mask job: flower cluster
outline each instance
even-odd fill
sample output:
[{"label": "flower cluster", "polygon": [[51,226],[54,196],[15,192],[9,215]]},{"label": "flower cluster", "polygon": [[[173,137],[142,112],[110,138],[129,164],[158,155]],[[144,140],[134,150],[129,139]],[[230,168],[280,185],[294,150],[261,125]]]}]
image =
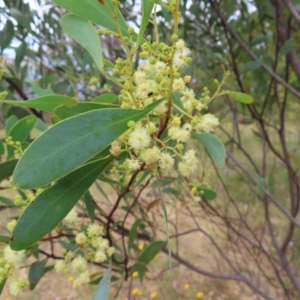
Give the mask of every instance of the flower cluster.
[{"label": "flower cluster", "polygon": [[171,47],[164,43],[146,42],[142,45],[142,51],[140,56],[143,60],[135,72],[130,71],[132,67],[129,59],[117,59],[113,72],[121,79],[122,88],[119,98],[122,108],[134,108],[139,109],[161,99],[161,103],[157,105],[153,112],[138,123],[132,121],[128,122],[128,131],[111,145],[110,151],[112,155],[117,156],[126,151],[129,157],[118,166],[120,172],[125,171],[132,172],[147,168],[164,174],[176,169],[181,176],[188,177],[198,170],[198,161],[195,150],[187,148],[193,133],[205,132],[210,134],[219,124],[218,119],[211,113],[202,114],[201,111],[207,107],[212,98],[209,96],[210,92],[206,87],[198,100],[194,91],[189,86],[192,77],[186,75],[181,76],[183,67],[187,66],[192,60],[190,56],[191,52],[186,46],[184,41],[180,39],[175,34],[171,37],[173,42]]},{"label": "flower cluster", "polygon": [[26,285],[25,281],[20,277],[16,274],[16,269],[25,257],[25,251],[18,251],[18,252],[11,250],[10,246],[6,246],[3,251],[2,249],[0,252],[0,257],[1,255],[0,264],[0,283],[7,278],[11,276],[12,278],[9,285],[9,291],[12,296],[17,296]]},{"label": "flower cluster", "polygon": [[[114,248],[109,246],[108,240],[103,237],[105,233],[104,228],[94,223],[88,226],[85,232],[79,232],[75,237],[75,241],[78,246],[77,256],[75,253],[69,252],[65,249],[63,251],[64,255],[64,259],[55,263],[55,272],[71,275],[73,285],[74,289],[79,287],[90,282],[90,275],[88,270],[88,266],[87,261],[92,262],[101,263],[106,261],[110,257],[114,254],[115,250]],[[69,223],[73,223],[77,216],[75,210],[72,210],[64,220]]]}]

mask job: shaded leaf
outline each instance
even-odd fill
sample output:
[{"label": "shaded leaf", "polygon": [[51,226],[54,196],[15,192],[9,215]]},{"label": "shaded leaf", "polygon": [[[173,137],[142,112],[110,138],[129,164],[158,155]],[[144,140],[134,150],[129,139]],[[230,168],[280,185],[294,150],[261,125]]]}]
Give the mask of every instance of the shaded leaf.
[{"label": "shaded leaf", "polygon": [[137,262],[130,268],[130,272],[132,273],[134,272],[138,272],[139,279],[142,281],[146,272],[148,271],[148,269],[145,263],[141,262],[137,261],[139,262]]},{"label": "shaded leaf", "polygon": [[84,195],[83,199],[86,206],[87,211],[90,218],[93,223],[95,219],[95,206],[93,202],[93,198],[89,191],[87,191]]},{"label": "shaded leaf", "polygon": [[[97,0],[54,0],[55,3],[63,7],[74,14],[82,18],[90,21],[110,30],[118,34],[118,29],[116,25],[113,17],[108,9]],[[128,31],[128,26],[126,22],[121,14],[118,9],[118,22],[123,36],[129,36]],[[114,10],[111,0],[105,0],[105,4],[109,6],[112,11]]]},{"label": "shaded leaf", "polygon": [[28,275],[28,279],[30,284],[30,289],[33,290],[40,280],[45,273],[45,268],[47,261],[47,259],[41,261],[37,261],[31,264]]},{"label": "shaded leaf", "polygon": [[7,279],[5,279],[1,281],[0,284],[0,294],[1,296],[4,287],[6,283]]},{"label": "shaded leaf", "polygon": [[76,100],[66,96],[62,95],[58,95],[52,94],[54,95],[49,95],[40,97],[25,101],[7,100],[2,99],[1,98],[0,103],[5,103],[17,106],[19,106],[38,109],[48,112],[53,112],[53,110],[57,107],[61,105],[66,105],[70,106],[78,104]]},{"label": "shaded leaf", "polygon": [[57,226],[69,212],[83,195],[112,160],[112,158],[108,158],[84,165],[61,179],[54,185],[40,193],[33,202],[29,204],[23,213],[20,217],[16,226],[12,233],[13,239],[11,243],[11,248],[16,251],[24,249],[32,245]]},{"label": "shaded leaf", "polygon": [[4,144],[1,140],[0,143],[0,155],[3,155],[5,153],[5,149]]},{"label": "shaded leaf", "polygon": [[207,200],[213,200],[217,197],[217,193],[215,191],[205,188],[198,188],[197,191]]},{"label": "shaded leaf", "polygon": [[11,42],[14,36],[14,26],[11,20],[7,20],[4,28],[1,30],[0,35],[0,42],[1,52],[10,45]]},{"label": "shaded leaf", "polygon": [[88,21],[77,16],[73,14],[68,14],[61,18],[60,24],[65,32],[79,43],[83,48],[87,50],[94,60],[99,70],[102,70],[103,66],[102,55],[102,50],[99,37],[95,29],[92,24]]},{"label": "shaded leaf", "polygon": [[14,183],[21,188],[28,189],[44,186],[64,176],[87,161],[108,146],[128,129],[127,124],[130,120],[137,122],[155,108],[163,100],[159,100],[149,105],[142,110],[118,109],[106,109],[96,110],[81,114],[58,123],[51,127],[36,139],[27,149],[17,165],[13,175]]},{"label": "shaded leaf", "polygon": [[150,244],[144,249],[139,258],[138,261],[143,263],[146,265],[152,261],[155,257],[163,248],[165,244],[165,242],[163,241],[155,241]]},{"label": "shaded leaf", "polygon": [[110,104],[115,102],[118,98],[119,97],[115,94],[111,93],[105,93],[107,94],[103,94],[93,99],[92,102],[99,103],[105,103]]},{"label": "shaded leaf", "polygon": [[112,108],[111,106],[103,104],[93,103],[79,103],[74,106],[70,107],[66,106],[60,106],[55,109],[54,112],[60,119],[66,119],[74,116],[79,114],[98,109],[108,108]]},{"label": "shaded leaf", "polygon": [[8,134],[11,129],[18,121],[17,117],[14,115],[11,116],[6,120],[5,127],[6,134]]},{"label": "shaded leaf", "polygon": [[10,241],[10,237],[8,236],[0,235],[0,245],[1,243],[4,244],[8,244]]},{"label": "shaded leaf", "polygon": [[109,292],[111,277],[111,266],[110,266],[105,273],[100,282],[98,286],[94,295],[93,300],[108,300],[109,298]]},{"label": "shaded leaf", "polygon": [[228,91],[227,94],[234,99],[245,104],[249,104],[253,102],[255,100],[249,95],[244,93],[238,92]]},{"label": "shaded leaf", "polygon": [[287,40],[282,46],[279,51],[278,56],[279,58],[286,55],[293,47],[293,39],[291,38]]},{"label": "shaded leaf", "polygon": [[145,30],[149,21],[150,16],[154,5],[154,3],[148,0],[143,0],[142,3],[142,19],[137,40],[137,46],[139,45]]},{"label": "shaded leaf", "polygon": [[226,150],[223,144],[219,138],[212,134],[206,133],[201,133],[199,134],[193,134],[193,138],[194,137],[203,145],[214,160],[216,164],[219,168],[225,167]]},{"label": "shaded leaf", "polygon": [[18,161],[17,159],[8,161],[5,162],[0,164],[0,182],[9,177],[12,175],[16,165]]},{"label": "shaded leaf", "polygon": [[34,127],[37,119],[35,116],[30,116],[23,118],[14,125],[11,129],[8,134],[8,136],[12,137],[13,142],[14,141],[18,141],[22,142],[25,141],[28,136]]},{"label": "shaded leaf", "polygon": [[137,235],[137,230],[141,223],[142,223],[142,219],[137,219],[133,224],[131,228],[129,233],[128,246],[128,250],[130,250],[132,248]]}]

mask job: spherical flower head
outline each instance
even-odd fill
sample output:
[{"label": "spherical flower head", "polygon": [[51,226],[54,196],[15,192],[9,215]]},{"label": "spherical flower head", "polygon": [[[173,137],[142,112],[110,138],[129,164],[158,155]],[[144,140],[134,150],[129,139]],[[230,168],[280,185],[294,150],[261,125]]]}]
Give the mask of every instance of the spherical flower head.
[{"label": "spherical flower head", "polygon": [[154,66],[156,71],[157,72],[161,72],[165,70],[166,68],[166,64],[164,62],[158,61],[157,61]]},{"label": "spherical flower head", "polygon": [[7,224],[7,228],[11,233],[13,231],[17,223],[17,221],[15,220],[13,220]]},{"label": "spherical flower head", "polygon": [[197,167],[191,165],[184,162],[179,162],[178,166],[178,170],[179,172],[182,176],[187,177],[193,173],[197,168]]},{"label": "spherical flower head", "polygon": [[4,248],[4,258],[8,264],[15,265],[21,262],[25,255],[25,251],[24,250],[20,251],[13,251],[10,247],[9,245]]},{"label": "spherical flower head", "polygon": [[193,164],[197,164],[198,161],[196,157],[196,152],[192,149],[191,149],[187,151],[186,152],[183,157],[186,163]]},{"label": "spherical flower head", "polygon": [[140,158],[147,164],[145,165],[150,165],[157,162],[159,158],[160,152],[159,148],[155,146],[156,147],[146,149],[141,155]]},{"label": "spherical flower head", "polygon": [[88,236],[90,237],[103,235],[105,234],[104,229],[103,227],[98,225],[99,224],[93,223],[89,225],[87,229]]},{"label": "spherical flower head", "polygon": [[188,284],[184,284],[184,289],[186,289],[186,290],[190,288],[190,285]]},{"label": "spherical flower head", "polygon": [[199,101],[198,102],[198,103],[196,107],[196,109],[200,111],[206,107],[206,105]]},{"label": "spherical flower head", "polygon": [[173,127],[173,126],[169,128],[168,133],[169,137],[173,140],[176,140],[178,142],[186,142],[190,137],[190,132],[191,131],[187,130],[177,127]]},{"label": "spherical flower head", "polygon": [[205,294],[201,291],[199,291],[196,295],[197,299],[202,299],[204,295]]},{"label": "spherical flower head", "polygon": [[157,297],[157,292],[153,292],[150,294],[150,298],[154,299],[155,298]]},{"label": "spherical flower head", "polygon": [[182,97],[180,99],[182,102],[183,103],[186,101],[191,100],[195,98],[195,94],[193,90],[191,89],[185,89],[182,93]]},{"label": "spherical flower head", "polygon": [[145,81],[147,76],[145,72],[141,71],[136,71],[134,74],[134,82],[138,85],[144,82]]},{"label": "spherical flower head", "polygon": [[115,252],[115,248],[113,247],[109,247],[107,250],[107,254],[110,258]]},{"label": "spherical flower head", "polygon": [[191,52],[191,50],[185,47],[181,50],[176,50],[175,55],[174,53],[173,63],[176,67],[180,68],[184,67],[187,63],[186,64],[187,59]]},{"label": "spherical flower head", "polygon": [[165,114],[167,110],[167,103],[168,102],[164,101],[163,102],[156,106],[153,111],[160,115]]},{"label": "spherical flower head", "polygon": [[84,245],[87,241],[87,235],[86,237],[85,233],[81,232],[77,234],[75,238],[76,244],[80,245]]},{"label": "spherical flower head", "polygon": [[70,224],[73,224],[76,220],[78,216],[77,212],[74,210],[76,209],[72,209],[65,218],[65,221]]},{"label": "spherical flower head", "polygon": [[204,115],[200,121],[195,127],[196,129],[207,133],[212,132],[214,131],[215,127],[217,127],[219,124],[219,120],[213,115],[209,113]]},{"label": "spherical flower head", "polygon": [[102,238],[102,239],[98,247],[99,249],[103,250],[107,250],[109,247],[109,241],[106,239]]},{"label": "spherical flower head", "polygon": [[168,133],[169,137],[173,140],[177,140],[178,141],[180,140],[181,132],[181,128],[173,126],[172,126],[168,129]]},{"label": "spherical flower head", "polygon": [[153,80],[148,80],[139,84],[136,88],[136,94],[138,99],[143,100],[144,100],[150,97],[149,95],[153,92],[157,85],[157,83]]},{"label": "spherical flower head", "polygon": [[114,156],[118,156],[122,151],[121,147],[119,146],[121,145],[116,145],[112,144],[110,149],[110,153]]},{"label": "spherical flower head", "polygon": [[169,171],[174,165],[175,161],[173,157],[168,153],[160,153],[159,160],[159,165],[160,169],[164,170],[165,171]]},{"label": "spherical flower head", "polygon": [[176,49],[182,51],[183,50],[185,46],[185,42],[181,39],[179,39],[175,44]]},{"label": "spherical flower head", "polygon": [[171,120],[171,125],[177,127],[175,126],[179,127],[181,123],[181,118],[179,117],[174,117],[172,121]]},{"label": "spherical flower head", "polygon": [[132,295],[142,296],[140,295],[142,295],[141,291],[137,288],[136,288],[132,290]]},{"label": "spherical flower head", "polygon": [[107,258],[107,257],[103,250],[98,250],[95,254],[95,262],[99,263],[104,262]]},{"label": "spherical flower head", "polygon": [[73,288],[77,288],[83,285],[84,284],[86,284],[90,282],[90,279],[89,274],[86,270],[85,272],[81,273],[76,279],[72,280],[73,284],[72,283],[73,287]]},{"label": "spherical flower head", "polygon": [[134,278],[137,278],[139,273],[136,271],[134,271],[131,276]]},{"label": "spherical flower head", "polygon": [[151,142],[151,138],[149,134],[148,133],[146,128],[138,128],[131,132],[131,133],[129,136],[128,143],[129,141],[130,146],[136,150],[140,150],[149,147],[149,146]]},{"label": "spherical flower head", "polygon": [[101,243],[103,238],[98,236],[93,236],[90,240],[91,245],[95,248],[98,248]]},{"label": "spherical flower head", "polygon": [[13,280],[9,285],[9,293],[13,296],[18,296],[22,290],[26,285],[25,281],[23,279],[19,279],[17,280]]},{"label": "spherical flower head", "polygon": [[173,87],[173,91],[176,91],[183,92],[185,88],[185,83],[183,79],[181,78],[176,78],[175,80],[174,78],[172,89]]},{"label": "spherical flower head", "polygon": [[57,261],[54,266],[54,270],[58,273],[66,273],[67,268],[68,269],[65,261],[63,260],[59,260],[61,261]]},{"label": "spherical flower head", "polygon": [[194,196],[193,200],[197,203],[200,203],[201,201],[201,197],[197,196]]},{"label": "spherical flower head", "polygon": [[71,264],[71,265],[73,272],[78,273],[82,273],[80,272],[86,271],[87,267],[87,263],[85,259],[81,256],[78,256],[74,258]]},{"label": "spherical flower head", "polygon": [[134,159],[126,159],[126,164],[128,169],[131,170],[135,171],[136,170],[140,169],[140,164],[138,160]]}]

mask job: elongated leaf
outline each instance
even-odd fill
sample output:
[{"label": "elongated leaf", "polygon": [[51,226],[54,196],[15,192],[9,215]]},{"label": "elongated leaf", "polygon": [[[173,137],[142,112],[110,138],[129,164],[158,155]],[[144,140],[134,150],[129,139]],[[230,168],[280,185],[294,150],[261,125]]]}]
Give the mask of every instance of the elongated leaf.
[{"label": "elongated leaf", "polygon": [[12,249],[17,251],[27,248],[35,243],[58,225],[69,212],[86,191],[90,187],[100,174],[112,160],[112,158],[108,158],[85,165],[77,169],[60,180],[54,185],[40,193],[36,198],[26,209],[20,217],[16,226],[12,233],[13,239],[10,245]]},{"label": "elongated leaf", "polygon": [[70,105],[68,106],[76,105],[77,101],[76,100],[66,96],[60,95],[46,95],[48,96],[44,96],[37,98],[25,101],[7,100],[0,99],[0,103],[12,104],[10,105],[12,105],[25,107],[39,109],[48,112],[53,112],[53,110],[57,107],[61,105]]},{"label": "elongated leaf", "polygon": [[203,145],[214,160],[216,164],[219,168],[225,167],[226,150],[223,144],[219,138],[212,134],[206,133],[202,133],[200,134],[193,134],[192,136],[195,138]]},{"label": "elongated leaf", "polygon": [[6,283],[7,279],[5,279],[1,281],[0,284],[0,294],[1,296],[4,287]]},{"label": "elongated leaf", "polygon": [[14,26],[11,20],[7,20],[4,28],[1,30],[0,35],[0,42],[1,52],[10,44],[14,36]]},{"label": "elongated leaf", "polygon": [[30,116],[26,117],[17,122],[11,129],[8,134],[8,136],[12,137],[13,142],[14,141],[18,141],[23,142],[27,138],[31,131],[34,127],[37,119],[35,116]]},{"label": "elongated leaf", "polygon": [[102,50],[99,37],[95,29],[92,24],[88,21],[76,15],[72,14],[68,14],[63,17],[60,21],[60,23],[65,32],[78,42],[82,46],[87,50],[94,60],[100,71],[103,67],[102,54]]},{"label": "elongated leaf", "polygon": [[0,156],[4,154],[5,153],[5,149],[4,145],[2,141],[0,141]]},{"label": "elongated leaf", "polygon": [[108,300],[109,298],[109,292],[111,276],[111,266],[110,266],[105,273],[100,282],[97,288],[95,295],[94,294],[93,300]]},{"label": "elongated leaf", "polygon": [[108,93],[101,95],[93,99],[92,102],[101,103],[105,103],[109,104],[114,103],[117,99],[119,97],[115,94],[111,93]]},{"label": "elongated leaf", "polygon": [[10,240],[10,237],[8,236],[0,235],[0,245],[1,243],[4,244],[8,244]]},{"label": "elongated leaf", "polygon": [[253,102],[254,99],[249,95],[244,93],[238,92],[228,91],[230,92],[227,92],[228,95],[234,99],[245,104],[249,104]]},{"label": "elongated leaf", "polygon": [[145,263],[137,261],[130,269],[131,273],[136,272],[138,272],[139,279],[142,281],[146,272],[148,271],[148,269]]},{"label": "elongated leaf", "polygon": [[18,121],[17,117],[14,115],[11,116],[6,120],[5,127],[6,134],[8,134],[11,129]]},{"label": "elongated leaf", "polygon": [[137,230],[140,225],[142,221],[142,219],[137,219],[132,226],[129,233],[128,248],[129,251],[132,248],[137,235]]},{"label": "elongated leaf", "polygon": [[144,110],[112,109],[106,109],[96,110],[78,115],[56,124],[50,128],[37,138],[26,150],[16,167],[13,177],[15,184],[24,189],[29,189],[44,186],[64,176],[81,165],[108,146],[128,129],[127,124],[129,120],[138,121],[146,115],[163,100],[159,100],[149,105]]},{"label": "elongated leaf", "polygon": [[[74,14],[80,17],[90,21],[110,30],[118,34],[118,28],[110,11],[114,10],[111,0],[105,0],[105,4],[109,6],[110,10],[106,8],[107,7],[96,0],[54,0],[55,3],[63,7]],[[118,22],[123,36],[128,36],[128,26],[120,12],[118,10]]]},{"label": "elongated leaf", "polygon": [[47,262],[46,258],[45,260],[39,261],[34,262],[30,267],[28,275],[28,279],[30,284],[30,289],[33,290],[40,280],[45,273],[45,267]]},{"label": "elongated leaf", "polygon": [[147,265],[147,264],[151,262],[155,257],[162,249],[166,243],[163,241],[156,241],[150,244],[144,249],[139,258],[138,261],[143,263]]},{"label": "elongated leaf", "polygon": [[60,119],[66,119],[76,115],[90,111],[97,109],[109,108],[113,108],[110,106],[105,104],[93,103],[79,103],[76,105],[71,107],[65,106],[60,106],[55,109],[54,112]]},{"label": "elongated leaf", "polygon": [[18,161],[16,158],[15,160],[11,160],[0,164],[0,182],[9,177],[12,175],[16,165]]},{"label": "elongated leaf", "polygon": [[13,201],[5,197],[1,197],[0,195],[0,203],[4,204],[8,206],[12,206],[13,205]]},{"label": "elongated leaf", "polygon": [[93,223],[95,219],[95,206],[93,202],[93,198],[89,191],[87,191],[84,195],[83,199],[86,206],[87,211],[90,218]]},{"label": "elongated leaf", "polygon": [[139,33],[137,40],[137,44],[138,46],[141,40],[147,25],[149,21],[150,16],[154,5],[154,3],[148,0],[143,0],[142,3],[142,19],[140,28]]}]

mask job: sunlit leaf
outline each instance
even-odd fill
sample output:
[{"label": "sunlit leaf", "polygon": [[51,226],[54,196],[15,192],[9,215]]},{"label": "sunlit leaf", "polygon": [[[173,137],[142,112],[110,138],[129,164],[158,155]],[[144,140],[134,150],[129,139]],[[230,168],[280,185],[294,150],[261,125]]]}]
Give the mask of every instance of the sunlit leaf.
[{"label": "sunlit leaf", "polygon": [[[100,40],[96,30],[90,22],[84,19],[73,14],[66,14],[60,21],[60,23],[65,32],[78,42],[81,46],[87,50],[94,60],[100,71],[103,67],[102,54],[102,50]],[[80,3],[77,1],[78,5]]]},{"label": "sunlit leaf", "polygon": [[64,176],[90,159],[109,145],[128,129],[127,125],[128,121],[138,121],[146,115],[163,100],[159,100],[149,105],[144,110],[112,109],[106,109],[96,110],[81,114],[58,123],[51,127],[36,139],[26,150],[16,167],[13,177],[14,183],[21,188],[28,189],[44,186]]}]

